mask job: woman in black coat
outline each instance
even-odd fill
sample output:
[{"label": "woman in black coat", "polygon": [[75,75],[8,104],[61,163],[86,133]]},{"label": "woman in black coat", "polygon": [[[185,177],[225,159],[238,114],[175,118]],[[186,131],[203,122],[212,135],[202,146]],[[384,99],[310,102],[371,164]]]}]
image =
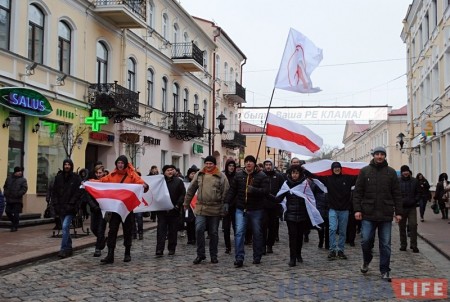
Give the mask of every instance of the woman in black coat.
[{"label": "woman in black coat", "polygon": [[[301,254],[303,238],[304,234],[311,228],[311,222],[306,208],[305,199],[294,194],[289,191],[277,196],[277,201],[281,202],[286,196],[286,211],[284,215],[284,220],[287,222],[288,229],[290,256],[289,266],[291,267],[296,266],[296,262],[303,262],[302,256]],[[290,189],[302,184],[303,182],[308,181],[303,172],[303,170],[300,165],[292,165],[288,172],[287,179],[285,183]]]}]

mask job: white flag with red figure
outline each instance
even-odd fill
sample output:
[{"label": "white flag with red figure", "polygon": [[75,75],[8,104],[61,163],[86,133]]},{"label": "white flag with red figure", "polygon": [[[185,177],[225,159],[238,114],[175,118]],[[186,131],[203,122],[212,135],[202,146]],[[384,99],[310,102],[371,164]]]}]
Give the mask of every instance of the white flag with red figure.
[{"label": "white flag with red figure", "polygon": [[83,183],[83,184],[86,191],[98,202],[103,214],[108,211],[118,213],[121,217],[124,222],[128,214],[140,205],[144,188],[142,184],[114,183],[93,182],[87,181]]},{"label": "white flag with red figure", "polygon": [[[310,172],[318,176],[331,176],[332,174],[331,165],[334,161],[326,159],[325,160],[315,161],[317,162],[307,163],[302,166]],[[369,164],[365,162],[339,162],[341,165],[341,173],[345,175],[353,175],[357,176],[362,168]]]},{"label": "white flag with red figure", "polygon": [[275,88],[302,93],[313,93],[321,91],[320,88],[312,86],[312,82],[310,76],[313,71],[320,63],[323,58],[322,49],[317,48],[308,38],[301,33],[291,28],[288,37],[279,70],[275,82]]},{"label": "white flag with red figure", "polygon": [[318,156],[321,147],[323,143],[323,141],[321,137],[317,135],[308,128],[304,126],[286,119],[283,119],[271,113],[270,112],[267,119],[266,132],[266,145],[275,148],[292,152],[298,154],[308,156]]},{"label": "white flag with red figure", "polygon": [[149,190],[143,194],[142,202],[134,211],[135,213],[144,212],[159,211],[163,211],[170,210],[174,208],[173,204],[171,201],[164,175],[152,175],[150,176],[144,176],[140,177],[149,185]]}]

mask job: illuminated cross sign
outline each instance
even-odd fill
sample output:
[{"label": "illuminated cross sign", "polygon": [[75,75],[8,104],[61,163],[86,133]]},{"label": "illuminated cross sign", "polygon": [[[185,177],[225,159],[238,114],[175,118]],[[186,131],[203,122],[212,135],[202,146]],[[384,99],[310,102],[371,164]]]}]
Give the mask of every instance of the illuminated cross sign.
[{"label": "illuminated cross sign", "polygon": [[101,125],[105,125],[108,124],[108,118],[103,116],[102,117],[102,113],[100,109],[93,109],[92,111],[92,115],[88,117],[85,118],[85,124],[87,124],[91,125],[92,131],[95,132],[99,132],[101,127]]},{"label": "illuminated cross sign", "polygon": [[52,135],[57,132],[57,127],[60,125],[57,123],[45,121],[43,121],[41,122],[43,126],[49,127],[49,131],[50,135]]}]

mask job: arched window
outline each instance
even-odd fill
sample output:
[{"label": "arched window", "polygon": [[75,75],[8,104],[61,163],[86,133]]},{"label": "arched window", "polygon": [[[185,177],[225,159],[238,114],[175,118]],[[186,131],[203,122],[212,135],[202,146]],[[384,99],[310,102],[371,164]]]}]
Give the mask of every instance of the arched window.
[{"label": "arched window", "polygon": [[226,61],[224,64],[224,81],[227,82],[228,82],[229,78],[228,80],[228,64]]},{"label": "arched window", "polygon": [[178,43],[179,37],[179,28],[178,24],[175,23],[173,27],[174,32],[173,33],[173,44]]},{"label": "arched window", "polygon": [[163,81],[162,86],[162,105],[161,107],[163,112],[167,112],[167,89],[168,79],[165,77],[163,77],[162,80]]},{"label": "arched window", "polygon": [[35,4],[30,4],[29,8],[29,12],[28,19],[29,17],[28,38],[28,58],[33,61],[39,63],[43,64],[44,31],[45,17],[41,9],[39,9]]},{"label": "arched window", "polygon": [[186,112],[189,110],[189,93],[188,89],[184,89],[184,94],[183,107],[183,111]]},{"label": "arched window", "polygon": [[0,14],[1,18],[0,25],[0,48],[7,49],[9,49],[10,39],[10,29],[11,11],[11,7],[10,0],[3,0],[1,1],[0,2]]},{"label": "arched window", "polygon": [[136,91],[136,63],[134,59],[130,57],[128,60],[128,89],[132,91]]},{"label": "arched window", "polygon": [[149,68],[147,71],[147,104],[152,107],[154,106],[154,74],[153,70]]},{"label": "arched window", "polygon": [[97,58],[96,73],[96,79],[98,84],[108,83],[107,82],[108,60],[108,51],[106,46],[103,41],[99,41],[98,43],[97,41],[96,54]]},{"label": "arched window", "polygon": [[60,71],[66,74],[70,74],[70,70],[71,44],[71,34],[72,36],[71,30],[67,23],[61,20],[58,24],[58,62]]},{"label": "arched window", "polygon": [[179,110],[179,85],[176,83],[174,83],[173,86],[173,110],[174,112],[178,112]]},{"label": "arched window", "polygon": [[231,85],[235,85],[235,79],[234,70],[231,66],[230,71],[230,82],[233,84]]},{"label": "arched window", "polygon": [[187,43],[191,42],[189,36],[190,35],[186,32],[184,32],[183,38],[185,43]]},{"label": "arched window", "polygon": [[162,17],[162,32],[163,38],[167,40],[168,36],[168,22],[169,22],[167,14],[164,13]]},{"label": "arched window", "polygon": [[216,67],[215,73],[215,77],[216,79],[220,79],[220,56],[218,55],[216,55],[216,59],[215,66],[216,64],[215,69]]},{"label": "arched window", "polygon": [[203,65],[204,69],[208,70],[207,69],[208,65],[208,53],[205,49],[205,51],[203,51]]},{"label": "arched window", "polygon": [[197,114],[195,115],[199,114],[198,100],[198,96],[196,93],[194,96],[194,114]]}]

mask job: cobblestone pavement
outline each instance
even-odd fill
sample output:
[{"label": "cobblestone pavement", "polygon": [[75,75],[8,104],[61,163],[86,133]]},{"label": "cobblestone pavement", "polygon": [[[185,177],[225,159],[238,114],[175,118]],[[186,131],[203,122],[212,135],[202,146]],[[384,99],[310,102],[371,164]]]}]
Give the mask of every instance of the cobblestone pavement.
[{"label": "cobblestone pavement", "polygon": [[[368,273],[363,276],[359,270],[362,258],[358,237],[356,247],[346,246],[347,260],[327,261],[327,250],[317,249],[318,239],[315,231],[311,231],[310,242],[304,244],[303,253],[304,262],[292,268],[288,267],[287,228],[283,222],[280,227],[280,240],[274,247],[274,253],[263,257],[261,265],[252,265],[251,246],[246,246],[246,259],[242,268],[233,268],[234,256],[225,254],[222,237],[219,244],[219,264],[212,264],[209,259],[198,265],[191,264],[196,256],[195,246],[186,245],[186,237],[179,237],[177,250],[175,256],[167,256],[167,249],[163,258],[155,258],[156,230],[146,231],[144,241],[133,241],[132,262],[123,263],[124,248],[120,239],[116,252],[115,264],[111,265],[100,265],[99,258],[92,257],[93,247],[75,252],[74,256],[60,260],[56,258],[4,271],[0,275],[0,301],[193,301],[365,301],[396,301],[390,282],[381,281],[378,268],[378,253],[377,248]],[[391,277],[399,278],[450,278],[450,262],[419,238],[420,254],[399,251],[398,227],[394,225],[392,238]]]}]

